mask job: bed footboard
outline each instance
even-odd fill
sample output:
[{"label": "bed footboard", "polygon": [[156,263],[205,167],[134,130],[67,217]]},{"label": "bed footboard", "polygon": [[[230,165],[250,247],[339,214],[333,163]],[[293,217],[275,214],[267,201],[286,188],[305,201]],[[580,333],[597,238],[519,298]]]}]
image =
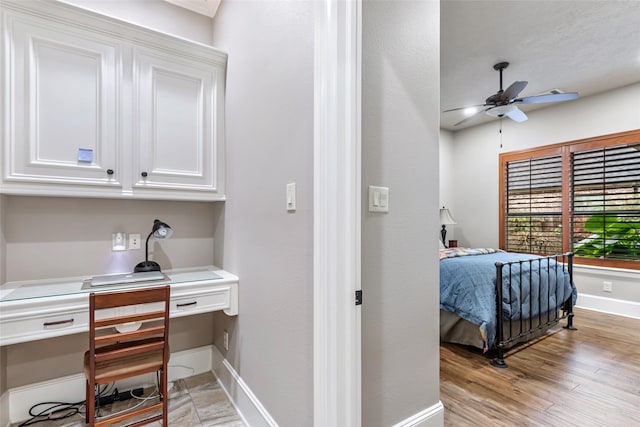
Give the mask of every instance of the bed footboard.
[{"label": "bed footboard", "polygon": [[[496,262],[496,299],[497,319],[496,338],[497,358],[492,360],[491,364],[496,367],[507,368],[503,355],[508,345],[518,341],[522,341],[555,325],[562,319],[567,319],[565,329],[576,330],[573,324],[573,292],[565,299],[564,288],[558,285],[564,282],[567,272],[573,288],[573,253],[569,253],[504,263]],[[514,319],[504,312],[503,300],[506,296],[508,302],[513,301],[511,292],[519,292],[519,296],[528,291],[531,296],[528,311],[532,314],[532,306],[537,306],[537,311],[531,317],[525,317],[526,309],[521,298],[517,298],[520,307],[508,307],[515,310],[520,314],[519,318]],[[539,271],[538,275],[530,274],[533,270]],[[533,300],[534,294],[537,294],[537,301]],[[522,274],[528,270],[529,274]],[[505,288],[509,294],[505,295]],[[547,275],[542,274],[543,269]],[[513,288],[515,282],[517,287]]]}]

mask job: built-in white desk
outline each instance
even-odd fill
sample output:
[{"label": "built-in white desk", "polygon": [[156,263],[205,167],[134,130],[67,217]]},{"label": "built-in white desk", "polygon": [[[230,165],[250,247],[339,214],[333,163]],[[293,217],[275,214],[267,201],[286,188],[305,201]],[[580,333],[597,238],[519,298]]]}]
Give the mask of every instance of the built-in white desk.
[{"label": "built-in white desk", "polygon": [[89,293],[96,292],[131,289],[162,284],[169,284],[171,288],[171,318],[186,316],[221,310],[231,316],[238,314],[238,277],[214,266],[194,268],[178,269],[163,272],[167,275],[165,280],[150,282],[124,283],[92,287],[87,285],[87,277],[80,277],[50,280],[8,282],[0,287],[0,346],[78,333],[88,331],[89,321]]}]

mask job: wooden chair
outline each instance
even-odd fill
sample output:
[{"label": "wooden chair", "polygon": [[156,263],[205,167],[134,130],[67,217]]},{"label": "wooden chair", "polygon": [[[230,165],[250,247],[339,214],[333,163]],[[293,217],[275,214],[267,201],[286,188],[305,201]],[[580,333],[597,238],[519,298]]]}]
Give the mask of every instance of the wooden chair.
[{"label": "wooden chair", "polygon": [[[161,420],[164,427],[168,426],[168,395],[167,397],[169,348],[168,344],[170,287],[166,286],[111,292],[107,291],[90,294],[90,347],[84,357],[84,370],[86,378],[86,421],[91,427],[104,425],[147,414],[147,418],[128,425],[142,425]],[[159,401],[151,405],[146,404],[132,410],[95,420],[96,385],[108,384],[122,379],[154,372],[159,373]],[[140,328],[118,327],[122,332],[112,329],[119,325],[126,325],[130,322],[141,322]],[[158,410],[162,412],[157,415],[150,416],[149,412]],[[122,311],[130,312],[123,316]]]}]

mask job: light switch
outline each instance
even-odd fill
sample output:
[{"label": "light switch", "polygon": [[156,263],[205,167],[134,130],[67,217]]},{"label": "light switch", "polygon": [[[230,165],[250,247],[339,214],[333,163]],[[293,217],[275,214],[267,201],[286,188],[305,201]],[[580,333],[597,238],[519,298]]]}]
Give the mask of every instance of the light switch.
[{"label": "light switch", "polygon": [[289,183],[286,187],[286,205],[287,211],[292,212],[296,211],[296,183]]},{"label": "light switch", "polygon": [[389,187],[369,186],[369,212],[388,212],[389,208]]}]

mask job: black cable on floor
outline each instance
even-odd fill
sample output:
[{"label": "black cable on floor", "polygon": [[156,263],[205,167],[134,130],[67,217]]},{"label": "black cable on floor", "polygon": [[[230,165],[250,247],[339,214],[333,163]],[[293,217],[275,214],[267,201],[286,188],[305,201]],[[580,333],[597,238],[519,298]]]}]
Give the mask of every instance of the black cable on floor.
[{"label": "black cable on floor", "polygon": [[[42,422],[67,418],[80,413],[80,409],[85,406],[86,400],[73,403],[65,402],[43,402],[33,405],[29,410],[29,415],[32,417],[22,423],[17,427],[23,427]],[[103,396],[110,386],[106,384],[103,389],[98,391],[96,398]],[[35,409],[44,405],[50,405],[36,413]]]},{"label": "black cable on floor", "polygon": [[[46,421],[62,419],[70,417],[79,413],[81,408],[85,405],[85,400],[76,403],[58,402],[43,402],[32,406],[29,410],[29,415],[32,417],[20,424],[19,427],[27,426]],[[35,412],[35,408],[43,405],[50,405],[41,411],[36,413]]]}]

